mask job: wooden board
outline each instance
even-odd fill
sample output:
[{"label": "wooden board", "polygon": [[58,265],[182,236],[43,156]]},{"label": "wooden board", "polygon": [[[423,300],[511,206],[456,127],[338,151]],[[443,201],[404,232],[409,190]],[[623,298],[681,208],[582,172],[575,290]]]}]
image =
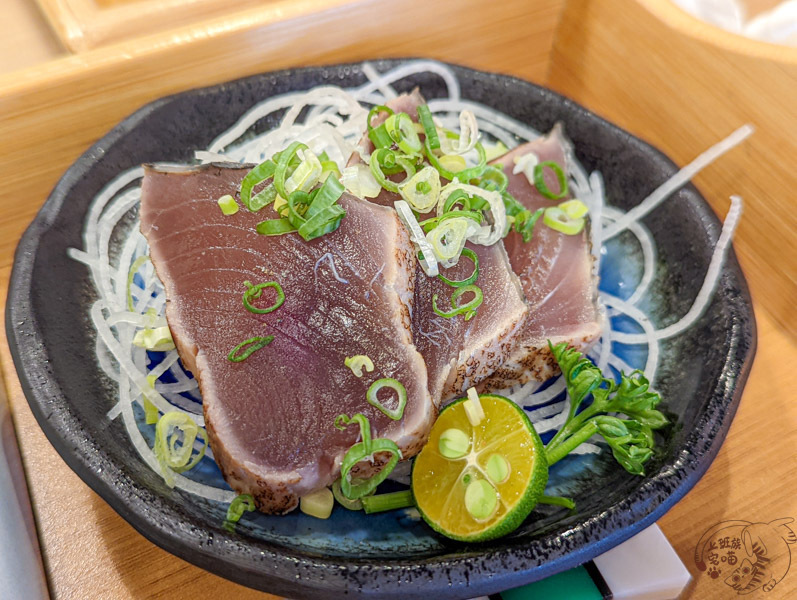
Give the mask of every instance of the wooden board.
[{"label": "wooden board", "polygon": [[572,0],[568,2],[555,41],[548,79],[549,85],[656,146],[682,165],[745,123],[752,123],[758,130],[747,142],[698,175],[694,181],[720,215],[726,214],[731,194],[740,194],[745,201],[745,214],[739,228],[735,245],[747,277],[753,286],[755,301],[767,308],[792,336],[797,336],[797,216],[795,200],[797,153],[797,48],[780,47],[739,37],[701,23],[663,0],[644,0],[620,3],[613,0]]}]

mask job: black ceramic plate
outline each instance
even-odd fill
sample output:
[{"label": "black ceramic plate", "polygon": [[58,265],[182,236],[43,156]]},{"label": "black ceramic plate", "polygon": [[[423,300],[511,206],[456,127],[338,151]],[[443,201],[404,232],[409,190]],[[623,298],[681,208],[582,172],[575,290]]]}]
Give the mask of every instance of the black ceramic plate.
[{"label": "black ceramic plate", "polygon": [[[660,439],[661,451],[649,464],[647,478],[634,477],[611,465],[593,469],[572,486],[578,511],[535,511],[522,527],[509,537],[480,545],[463,545],[442,539],[417,522],[392,516],[371,517],[339,510],[325,523],[297,514],[285,517],[247,516],[234,534],[222,529],[225,506],[169,487],[135,453],[121,423],[104,417],[117,398],[116,386],[100,371],[95,354],[96,333],[87,314],[97,295],[86,266],[67,257],[67,248],[82,248],[82,232],[90,200],[119,173],[147,161],[191,161],[193,149],[203,149],[259,99],[327,83],[351,88],[366,81],[361,64],[272,72],[163,99],[136,112],[93,146],[65,174],[19,244],[8,297],[7,328],[13,357],[28,401],[43,430],[71,468],[144,536],[187,561],[246,585],[295,598],[336,597],[347,594],[373,598],[469,598],[537,580],[586,561],[620,543],[659,518],[693,486],[715,457],[735,413],[755,352],[755,325],[746,283],[731,251],[711,304],[697,323],[683,334],[662,343],[662,364],[656,384],[675,423]],[[461,83],[463,97],[485,104],[543,132],[562,120],[585,169],[602,171],[609,203],[627,211],[677,170],[661,153],[566,99],[540,87],[510,77],[451,67]],[[694,187],[688,185],[645,219],[658,251],[656,281],[650,292],[650,311],[657,326],[667,325],[687,312],[702,283],[721,226]],[[440,77],[425,73],[396,83],[400,92],[419,84],[427,98],[441,95]],[[617,284],[623,261],[633,262],[620,245],[606,265],[605,280]],[[372,64],[379,72],[396,66],[399,61],[379,61]]]}]

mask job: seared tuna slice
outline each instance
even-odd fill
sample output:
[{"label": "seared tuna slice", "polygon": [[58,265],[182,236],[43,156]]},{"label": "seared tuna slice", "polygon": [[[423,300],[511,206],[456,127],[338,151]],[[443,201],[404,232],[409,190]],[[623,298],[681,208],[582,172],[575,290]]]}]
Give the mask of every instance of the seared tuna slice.
[{"label": "seared tuna slice", "polygon": [[[601,317],[597,297],[597,281],[592,272],[593,262],[586,229],[579,235],[565,235],[546,226],[541,217],[536,224],[530,242],[524,242],[519,234],[512,232],[503,240],[514,272],[518,275],[530,309],[529,318],[516,340],[517,345],[508,360],[484,383],[493,389],[504,388],[532,380],[543,381],[557,373],[558,367],[548,348],[547,339],[554,343],[566,342],[583,352],[599,337],[601,330]],[[530,211],[558,204],[564,200],[550,200],[541,195],[522,172],[514,174],[515,158],[533,152],[540,162],[554,161],[566,168],[570,151],[568,143],[557,125],[549,135],[516,148],[491,163],[500,164],[509,179],[508,191]],[[550,189],[556,190],[558,185],[551,171],[546,169],[545,178]]]},{"label": "seared tuna slice", "polygon": [[[432,298],[437,293],[437,306],[444,310],[450,310],[450,298],[455,289],[436,277],[430,278],[418,267],[415,291],[415,307],[412,320],[414,338],[416,345],[426,360],[432,397],[436,401],[442,401],[455,397],[489,377],[502,366],[514,347],[514,339],[524,327],[529,312],[518,279],[512,271],[503,245],[500,241],[490,247],[467,243],[466,247],[475,252],[479,259],[479,276],[475,284],[482,288],[483,300],[474,317],[467,321],[460,315],[450,318],[441,317],[433,311]],[[457,265],[449,269],[440,269],[447,279],[462,280],[472,273],[472,262],[462,257]],[[472,296],[466,294],[461,301],[468,302]]]},{"label": "seared tuna slice", "polygon": [[[240,165],[216,164],[178,169],[148,166],[142,187],[141,230],[149,242],[152,261],[167,293],[167,319],[182,360],[199,381],[207,430],[214,456],[229,484],[238,492],[252,494],[260,511],[282,514],[296,508],[299,497],[328,485],[338,477],[342,457],[360,435],[354,425],[341,432],[333,426],[337,415],[363,413],[370,419],[373,436],[394,439],[406,459],[421,450],[437,412],[428,393],[426,367],[410,336],[410,314],[416,263],[408,236],[393,211],[344,194],[338,203],[347,211],[338,230],[306,243],[297,233],[270,237],[256,234],[256,223],[275,216],[270,208],[255,214],[243,209],[231,216],[223,215],[216,200],[227,193],[235,196],[248,169]],[[394,421],[366,401],[366,390],[378,378],[395,378],[407,388],[407,403],[402,420]],[[254,284],[276,280],[286,296],[283,305],[269,314],[252,314],[242,303],[246,280]],[[235,346],[251,337],[274,335],[273,341],[241,362],[231,362],[227,356]],[[346,356],[368,355],[376,367],[358,379],[344,363]],[[272,288],[265,288],[256,305],[269,306],[276,297]]]},{"label": "seared tuna slice", "polygon": [[[450,319],[442,317],[433,312],[432,297],[438,295],[438,306],[443,310],[450,310],[449,300],[455,289],[437,278],[428,278],[418,264],[416,268],[415,307],[412,317],[413,336],[416,345],[425,359],[429,375],[429,386],[432,397],[437,405],[464,392],[490,375],[502,365],[513,346],[513,339],[524,324],[528,311],[518,279],[512,271],[503,245],[500,241],[490,247],[469,243],[465,246],[474,251],[479,259],[480,276],[476,282],[483,292],[483,302],[474,317],[467,322],[461,314]],[[404,94],[388,102],[387,106],[397,112],[405,112],[417,121],[417,107],[425,101],[415,89],[411,94]],[[451,280],[462,280],[470,275],[473,266],[470,260],[461,259],[458,265],[449,269],[441,269],[441,274]],[[372,202],[392,207],[401,197],[384,189]],[[369,152],[374,149],[366,135],[359,144]],[[349,164],[360,162],[356,152],[350,159]],[[420,221],[435,215],[430,213],[420,217]],[[399,181],[406,176],[401,174],[392,178]],[[374,120],[375,126],[385,119]],[[462,301],[471,300],[467,294]]]}]

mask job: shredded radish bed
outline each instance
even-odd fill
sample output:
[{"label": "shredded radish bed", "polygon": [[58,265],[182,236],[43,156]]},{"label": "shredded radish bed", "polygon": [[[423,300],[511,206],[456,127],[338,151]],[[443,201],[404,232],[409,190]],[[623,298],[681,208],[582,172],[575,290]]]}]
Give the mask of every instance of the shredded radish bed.
[{"label": "shredded radish bed", "polygon": [[[70,249],[69,256],[88,265],[99,297],[89,311],[98,334],[95,354],[103,371],[118,384],[118,400],[108,412],[108,419],[121,418],[133,445],[146,463],[159,474],[162,470],[143,432],[142,406],[145,397],[162,412],[178,410],[187,413],[201,426],[205,426],[197,383],[183,367],[176,350],[163,353],[150,352],[131,343],[138,328],[165,325],[165,293],[149,260],[138,268],[132,284],[133,310],[129,311],[127,296],[128,275],[135,260],[148,254],[147,243],[139,231],[138,209],[143,168],[138,167],[122,173],[104,188],[90,206],[84,229],[84,250]],[[324,151],[343,168],[366,127],[368,105],[381,104],[398,95],[391,85],[417,73],[433,73],[441,78],[448,90],[447,98],[428,101],[429,107],[442,126],[458,130],[460,110],[468,109],[475,114],[486,142],[501,142],[510,148],[539,137],[541,133],[495,110],[462,98],[456,75],[445,66],[431,61],[413,61],[380,75],[369,63],[362,66],[369,83],[349,90],[328,86],[274,97],[252,107],[231,129],[220,134],[207,149],[195,151],[200,163],[218,160],[259,163],[294,141],[304,141],[317,155]],[[746,125],[700,156],[627,213],[605,203],[601,176],[598,172],[587,173],[574,158],[569,166],[571,193],[589,206],[595,274],[599,273],[602,256],[611,249],[604,242],[625,231],[635,239],[642,257],[641,276],[631,294],[624,299],[601,289],[600,300],[606,314],[602,336],[589,355],[605,373],[643,369],[654,386],[660,358],[659,341],[678,335],[696,322],[708,306],[717,286],[724,261],[741,212],[741,198],[734,197],[702,286],[689,311],[674,323],[659,329],[644,311],[646,294],[655,278],[656,246],[652,236],[640,220],[708,164],[752,134],[752,128]],[[524,407],[540,435],[559,429],[568,415],[568,401],[562,376],[543,384],[534,382],[500,392]],[[236,495],[219,476],[209,478],[197,475],[196,470],[174,475],[175,487],[211,500],[230,503]],[[285,110],[279,126],[253,138],[250,131],[259,120]],[[641,348],[645,364],[627,364],[618,353],[619,345]],[[638,334],[615,330],[611,322],[618,315],[637,323]],[[604,450],[602,444],[583,444],[575,452],[595,454]],[[407,468],[395,469],[394,478],[408,480]],[[214,458],[209,448],[203,462]]]}]

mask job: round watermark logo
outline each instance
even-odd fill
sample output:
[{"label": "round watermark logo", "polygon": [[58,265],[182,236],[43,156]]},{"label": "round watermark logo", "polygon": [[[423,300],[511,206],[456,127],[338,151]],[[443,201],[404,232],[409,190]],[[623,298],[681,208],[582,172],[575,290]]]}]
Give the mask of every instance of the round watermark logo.
[{"label": "round watermark logo", "polygon": [[695,549],[695,565],[708,576],[730,587],[740,595],[745,595],[760,589],[766,592],[770,591],[786,577],[791,565],[791,549],[797,542],[793,518],[781,518],[768,523],[757,523],[745,521],[726,521],[718,523],[707,530],[700,539]]}]

